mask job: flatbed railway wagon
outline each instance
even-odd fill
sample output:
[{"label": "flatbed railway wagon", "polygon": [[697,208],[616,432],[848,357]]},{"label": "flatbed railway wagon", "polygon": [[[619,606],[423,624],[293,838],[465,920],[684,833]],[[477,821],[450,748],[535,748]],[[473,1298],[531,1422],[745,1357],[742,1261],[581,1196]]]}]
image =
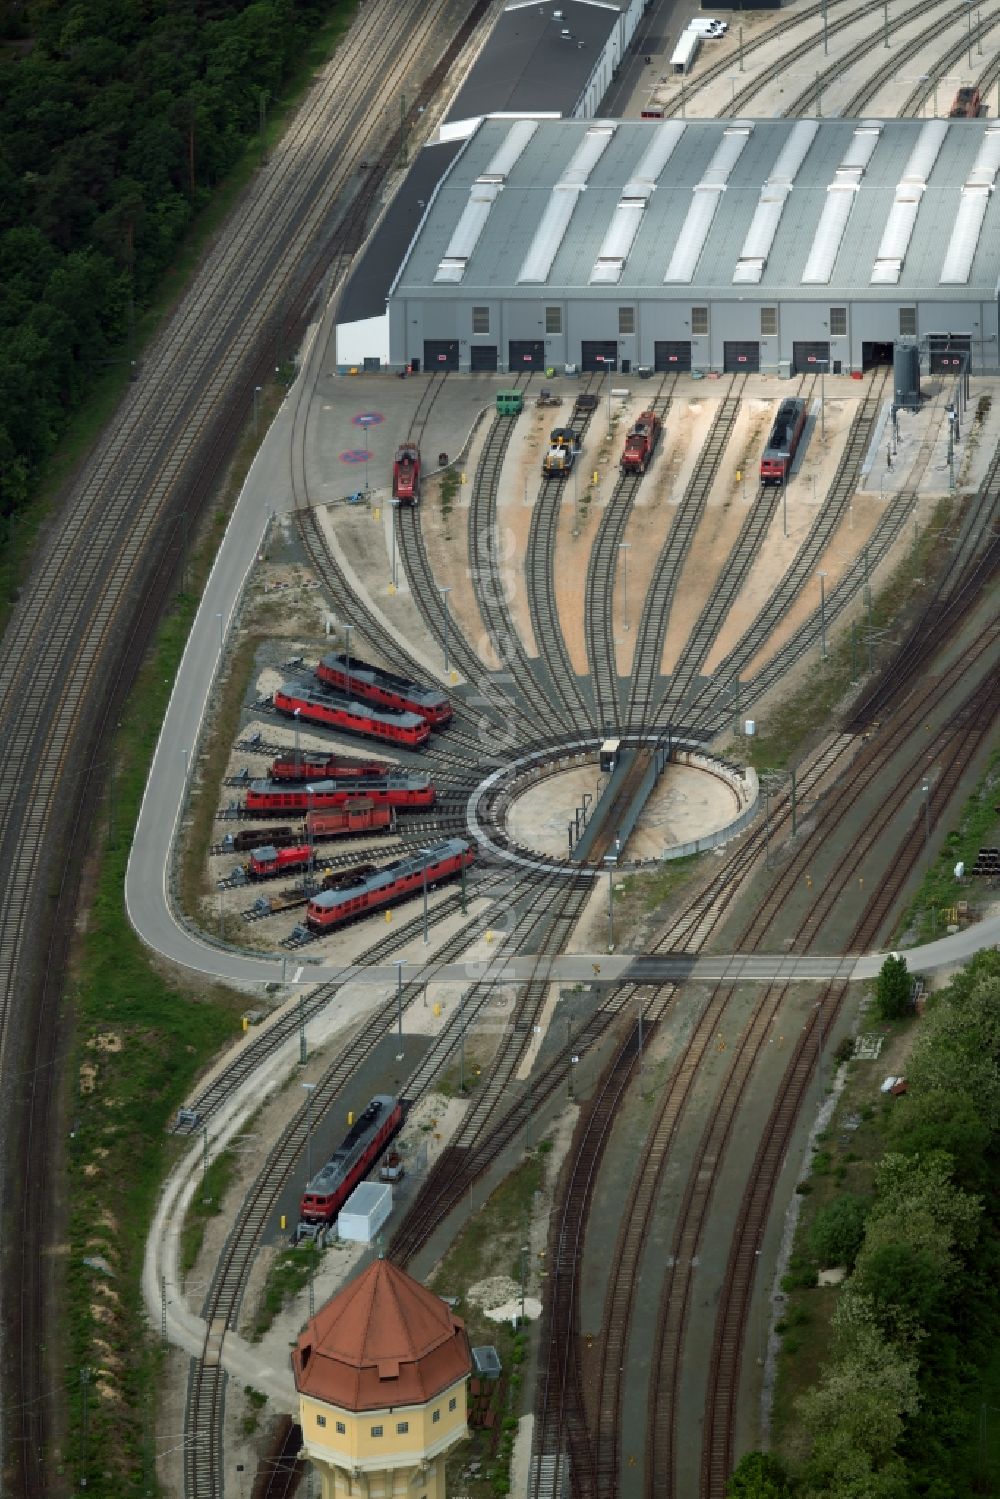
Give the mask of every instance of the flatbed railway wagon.
[{"label": "flatbed railway wagon", "polygon": [[390,774],[394,768],[391,763],[380,761],[354,761],[332,758],[324,754],[315,752],[302,752],[283,756],[272,761],[268,774],[272,780],[289,781],[332,779],[340,780],[352,777],[378,778]]},{"label": "flatbed railway wagon", "polygon": [[392,489],[393,496],[401,503],[418,503],[419,497],[421,464],[420,451],[416,444],[404,443],[398,448],[394,459]]},{"label": "flatbed railway wagon", "polygon": [[329,690],[313,690],[309,687],[286,682],[273,695],[274,708],[279,713],[333,729],[376,739],[413,750],[425,748],[430,735],[430,726],[425,718],[417,714],[376,708],[373,704],[361,702]]},{"label": "flatbed railway wagon", "polygon": [[760,463],[760,482],[766,485],[787,483],[806,422],[806,403],[803,399],[790,398],[782,400]]},{"label": "flatbed railway wagon", "polygon": [[433,806],[436,798],[435,786],[425,774],[398,774],[381,780],[340,782],[326,781],[299,785],[266,781],[253,782],[248,788],[244,808],[245,812],[269,815],[286,815],[290,812],[315,814],[345,807],[361,795],[375,808],[386,808],[392,810],[424,810]]},{"label": "flatbed railway wagon", "polygon": [[453,837],[386,866],[348,886],[322,893],[311,900],[307,908],[307,924],[313,931],[322,933],[421,892],[426,881],[428,889],[459,875],[475,861],[471,844]]},{"label": "flatbed railway wagon", "polygon": [[330,1158],[307,1183],[300,1201],[300,1222],[314,1224],[331,1224],[357,1184],[375,1163],[402,1127],[403,1113],[401,1102],[392,1095],[376,1095],[349,1128],[348,1133]]},{"label": "flatbed railway wagon", "polygon": [[316,675],[324,685],[394,710],[419,715],[435,728],[450,722],[452,709],[448,696],[438,689],[394,674],[361,660],[338,653],[331,653],[321,659],[316,668]]}]

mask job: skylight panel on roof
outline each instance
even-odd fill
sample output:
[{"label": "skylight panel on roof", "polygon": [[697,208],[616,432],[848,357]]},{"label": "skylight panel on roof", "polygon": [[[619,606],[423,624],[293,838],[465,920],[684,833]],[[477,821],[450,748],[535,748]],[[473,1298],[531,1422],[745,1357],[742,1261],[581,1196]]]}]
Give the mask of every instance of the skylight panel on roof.
[{"label": "skylight panel on roof", "polygon": [[989,126],[986,130],[972,169],[967,180],[967,185],[992,185],[1000,167],[1000,126]]},{"label": "skylight panel on roof", "polygon": [[783,183],[791,185],[819,129],[818,121],[807,120],[797,122],[793,127],[779,154],[769,175],[766,186],[775,186]]},{"label": "skylight panel on roof", "polygon": [[733,274],[733,282],[757,283],[761,280],[787,198],[792,189],[792,183],[818,130],[818,123],[814,121],[800,121],[793,127],[776,160],[767,180],[762,187],[758,204]]},{"label": "skylight panel on roof", "polygon": [[488,164],[484,176],[504,178],[508,176],[538,129],[537,120],[519,120],[509,130],[503,142]]},{"label": "skylight panel on roof", "polygon": [[692,281],[713,220],[730,174],[749,139],[754,125],[738,122],[727,127],[719,144],[700,181],[693,189],[691,203],[664,277],[664,283]]},{"label": "skylight panel on roof", "polygon": [[936,161],[941,148],[950,128],[948,120],[933,120],[925,123],[922,127],[916,143],[908,160],[901,179],[902,183],[916,183],[925,184]]},{"label": "skylight panel on roof", "polygon": [[464,275],[464,266],[473,253],[485,226],[495,200],[501,190],[499,184],[473,184],[469,199],[450,238],[445,254],[434,277],[435,282],[453,282],[462,279],[462,275],[454,275],[455,267],[460,264]]},{"label": "skylight panel on roof", "polygon": [[521,267],[517,279],[519,284],[545,283],[577,203],[580,190],[557,184],[554,189]]},{"label": "skylight panel on roof", "polygon": [[820,284],[829,283],[864,171],[875,149],[882,127],[878,122],[863,122],[854,129],[851,139],[835,172],[835,178],[827,187],[827,198],[801,278],[801,283]]},{"label": "skylight panel on roof", "polygon": [[674,151],[686,128],[686,123],[682,121],[668,121],[654,127],[652,141],[643,153],[630,180],[625,187],[623,196],[649,195]]},{"label": "skylight panel on roof", "polygon": [[965,284],[968,280],[992,190],[988,185],[966,185],[962,189],[959,206],[939,280],[943,284]]},{"label": "skylight panel on roof", "polygon": [[551,196],[517,276],[518,284],[540,284],[546,281],[575,209],[579,193],[585,190],[590,173],[607,148],[616,129],[614,124],[591,125],[577,148],[560,180],[554,185]]},{"label": "skylight panel on roof", "polygon": [[968,281],[997,172],[1000,168],[1000,127],[987,127],[971,170],[962,189],[957,213],[939,280],[944,284],[963,284]]},{"label": "skylight panel on roof", "polygon": [[[589,279],[591,284],[600,283],[617,283],[638,232],[646,202],[645,198],[623,198],[617,205]],[[617,267],[617,274],[611,275],[613,267]]]},{"label": "skylight panel on roof", "polygon": [[826,202],[817,227],[810,253],[801,277],[802,283],[820,284],[829,282],[847,223],[854,204],[856,188],[843,182],[828,185]]}]

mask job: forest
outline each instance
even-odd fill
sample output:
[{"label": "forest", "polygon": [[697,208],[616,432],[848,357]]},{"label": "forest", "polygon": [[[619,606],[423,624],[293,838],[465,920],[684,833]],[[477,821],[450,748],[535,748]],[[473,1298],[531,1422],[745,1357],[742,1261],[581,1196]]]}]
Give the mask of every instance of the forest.
[{"label": "forest", "polygon": [[41,468],[100,371],[131,356],[131,321],[151,298],[194,218],[246,147],[314,33],[346,0],[0,0],[0,333],[5,351],[0,370],[0,537],[10,538],[16,513],[33,496]]},{"label": "forest", "polygon": [[[846,1267],[818,1381],[796,1399],[794,1425],[779,1454],[749,1453],[739,1464],[729,1487],[730,1499],[956,1499],[996,1493],[999,1361],[996,1331],[1000,1314],[1000,1219],[996,1189],[1000,1125],[1000,953],[985,950],[931,1000],[918,1028],[907,1067],[908,1093],[897,1101],[886,1100],[880,1128],[883,1148],[867,1192],[844,1191],[816,1214],[791,1263],[786,1289],[815,1286],[817,1269]],[[880,1020],[898,1014],[889,959],[876,998]]]}]

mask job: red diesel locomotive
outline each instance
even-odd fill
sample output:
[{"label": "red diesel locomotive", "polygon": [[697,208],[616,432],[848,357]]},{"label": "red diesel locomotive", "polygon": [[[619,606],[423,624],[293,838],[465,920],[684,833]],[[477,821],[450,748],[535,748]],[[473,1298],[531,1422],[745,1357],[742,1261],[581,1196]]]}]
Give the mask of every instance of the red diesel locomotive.
[{"label": "red diesel locomotive", "polygon": [[272,845],[264,845],[254,848],[244,869],[248,879],[266,879],[310,867],[316,857],[313,848],[307,844],[279,848]]},{"label": "red diesel locomotive", "polygon": [[394,767],[389,762],[373,761],[344,761],[331,758],[320,752],[305,752],[280,757],[272,762],[269,771],[270,779],[278,781],[293,781],[334,779],[338,780],[355,777],[379,778],[390,774]]},{"label": "red diesel locomotive", "polygon": [[380,710],[367,703],[363,703],[326,691],[318,693],[297,684],[284,684],[274,692],[273,700],[276,711],[291,717],[300,716],[303,721],[314,722],[334,729],[380,739],[411,749],[422,749],[429,739],[430,727],[426,719],[414,713]]},{"label": "red diesel locomotive", "polygon": [[801,399],[786,399],[781,402],[760,465],[760,480],[762,484],[782,484],[787,482],[795,456],[806,422],[806,402]]},{"label": "red diesel locomotive", "polygon": [[310,901],[307,908],[307,923],[313,930],[322,932],[354,920],[367,913],[420,892],[426,882],[429,888],[458,875],[474,861],[473,847],[462,839],[445,840],[406,858],[394,862],[348,885],[321,893]]},{"label": "red diesel locomotive", "polygon": [[291,811],[312,813],[343,807],[351,800],[362,796],[374,806],[395,809],[424,809],[434,806],[436,794],[434,786],[427,775],[401,774],[379,780],[365,781],[356,780],[344,782],[328,781],[299,785],[277,784],[267,781],[252,782],[248,788],[244,806],[247,812],[283,815]]},{"label": "red diesel locomotive", "polygon": [[391,830],[395,825],[395,810],[388,806],[375,806],[369,798],[358,797],[348,801],[342,806],[325,811],[308,811],[303,825],[270,827],[266,829],[243,829],[232,837],[232,848],[235,853],[251,851],[266,843],[281,848],[303,843],[311,837],[314,842],[358,833]]},{"label": "red diesel locomotive", "polygon": [[447,695],[439,690],[388,672],[362,660],[332,652],[321,659],[316,668],[316,676],[324,683],[356,697],[360,697],[393,709],[418,715],[435,727],[445,724],[452,718],[452,708]]},{"label": "red diesel locomotive", "polygon": [[353,1123],[344,1139],[332,1156],[307,1184],[300,1200],[300,1221],[308,1223],[331,1223],[350,1194],[401,1128],[403,1121],[401,1102],[390,1095],[376,1095]]},{"label": "red diesel locomotive", "polygon": [[402,503],[415,503],[419,501],[420,472],[421,464],[419,448],[414,443],[405,443],[398,448],[394,460],[392,490],[393,496]]}]

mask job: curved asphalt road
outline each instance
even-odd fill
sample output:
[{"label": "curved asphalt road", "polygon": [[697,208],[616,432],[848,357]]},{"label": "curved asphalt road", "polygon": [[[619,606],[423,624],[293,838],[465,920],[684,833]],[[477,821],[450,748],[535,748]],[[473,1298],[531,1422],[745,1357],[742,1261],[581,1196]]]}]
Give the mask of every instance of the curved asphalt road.
[{"label": "curved asphalt road", "polygon": [[[241,987],[280,983],[305,984],[352,979],[380,984],[397,983],[396,965],[346,966],[307,956],[254,954],[224,947],[185,928],[176,916],[168,886],[174,839],[183,810],[185,785],[222,655],[222,645],[273,514],[287,513],[293,506],[289,476],[294,403],[286,399],[254,462],[220,547],[181,662],[156,749],[135,832],[126,875],[125,900],[130,921],[140,938],[157,953],[180,966]],[[776,955],[694,957],[596,953],[560,955],[548,963],[544,976],[560,981],[651,982],[687,977],[741,981],[867,979],[876,975],[885,954],[831,957]],[[978,950],[1000,944],[1000,917],[905,953],[910,969],[925,971],[960,964]],[[513,958],[502,979],[540,978],[537,957]],[[470,981],[469,964],[460,962],[436,971],[437,978]],[[325,348],[331,314],[329,307],[309,354]],[[403,969],[404,980],[420,979],[425,965],[413,962]],[[306,358],[300,379],[312,380],[313,358]]]}]

